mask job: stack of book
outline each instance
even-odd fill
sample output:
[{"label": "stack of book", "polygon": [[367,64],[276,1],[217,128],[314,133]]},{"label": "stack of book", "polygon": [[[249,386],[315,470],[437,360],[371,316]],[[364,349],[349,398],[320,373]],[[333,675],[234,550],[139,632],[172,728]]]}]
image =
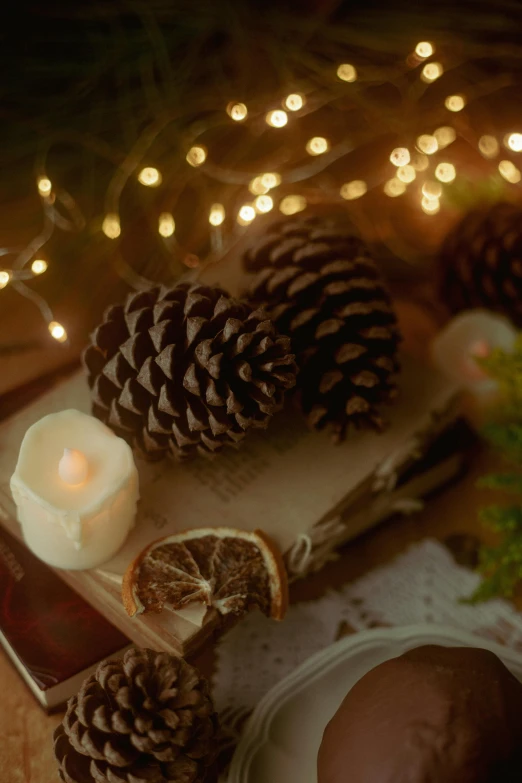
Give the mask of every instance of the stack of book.
[{"label": "stack of book", "polygon": [[[456,390],[434,370],[424,366],[419,372],[418,361],[404,355],[398,399],[388,411],[390,425],[383,434],[356,433],[340,446],[333,445],[327,434],[307,431],[298,415],[282,414],[265,433],[252,435],[241,450],[226,453],[214,462],[198,461],[184,465],[139,463],[141,501],[136,527],[118,555],[100,569],[81,572],[55,572],[123,634],[137,643],[186,655],[196,651],[221,625],[219,616],[201,606],[191,606],[180,612],[168,611],[130,619],[124,612],[120,596],[121,578],[127,566],[143,548],[155,539],[176,531],[204,526],[228,526],[252,530],[260,527],[274,539],[285,556],[290,578],[302,577],[325,563],[334,549],[397,511],[415,509],[418,499],[455,475],[462,467],[461,435],[443,436],[456,421]],[[23,435],[30,425],[48,413],[68,408],[90,411],[89,393],[83,373],[76,373],[0,426],[0,520],[15,538],[21,535],[9,486]],[[35,570],[39,564],[33,559],[27,572]],[[80,628],[81,623],[73,618],[72,626]],[[122,638],[118,637],[113,647],[121,646]]]},{"label": "stack of book", "polygon": [[77,691],[83,679],[105,658],[121,655],[129,644],[129,640],[51,570],[37,559],[23,544],[4,529],[0,534],[0,642],[15,666],[41,705],[49,712],[60,706]]}]

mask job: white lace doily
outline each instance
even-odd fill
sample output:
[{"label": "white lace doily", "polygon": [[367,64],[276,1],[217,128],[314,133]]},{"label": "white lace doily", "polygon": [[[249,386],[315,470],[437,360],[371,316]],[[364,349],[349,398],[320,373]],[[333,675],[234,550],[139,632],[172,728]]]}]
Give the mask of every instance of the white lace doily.
[{"label": "white lace doily", "polygon": [[424,540],[384,567],[374,570],[360,580],[337,591],[331,591],[319,600],[291,606],[283,623],[274,623],[259,613],[252,613],[221,639],[217,647],[217,662],[213,685],[215,704],[224,726],[232,740],[238,726],[268,690],[311,655],[334,642],[345,622],[354,631],[385,625],[397,626],[431,622],[451,625],[497,641],[522,651],[522,618],[507,601],[495,600],[474,607],[461,602],[477,588],[481,577],[466,568],[457,565],[446,548],[435,540]]}]

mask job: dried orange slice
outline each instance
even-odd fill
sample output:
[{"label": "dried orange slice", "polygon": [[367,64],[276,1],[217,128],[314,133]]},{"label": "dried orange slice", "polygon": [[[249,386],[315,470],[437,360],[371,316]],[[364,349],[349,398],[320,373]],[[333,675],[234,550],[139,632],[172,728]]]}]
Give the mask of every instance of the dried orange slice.
[{"label": "dried orange slice", "polygon": [[144,549],[128,568],[123,579],[122,596],[124,607],[130,616],[143,612],[160,612],[165,605],[178,610],[192,602],[200,602],[213,607],[223,614],[242,614],[257,607],[266,615],[278,620],[283,619],[288,603],[288,586],[286,572],[280,553],[268,537],[261,531],[250,532],[228,528],[202,528],[182,532],[157,540]]}]

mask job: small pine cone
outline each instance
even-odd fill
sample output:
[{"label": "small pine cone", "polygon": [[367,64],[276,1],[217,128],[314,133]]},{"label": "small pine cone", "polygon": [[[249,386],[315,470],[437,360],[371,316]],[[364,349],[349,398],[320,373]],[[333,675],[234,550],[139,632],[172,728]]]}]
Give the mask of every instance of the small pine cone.
[{"label": "small pine cone", "polygon": [[486,207],[470,211],[449,234],[443,244],[440,252],[439,285],[442,301],[447,304],[452,312],[473,308],[482,307],[505,314],[517,325],[522,325],[522,208],[511,203],[498,203],[491,207]]},{"label": "small pine cone", "polygon": [[198,455],[213,457],[226,446],[238,446],[250,428],[266,428],[273,414],[283,406],[284,392],[295,385],[296,369],[288,338],[279,334],[265,313],[228,297],[221,289],[201,285],[181,284],[169,289],[157,288],[129,296],[125,305],[108,308],[104,321],[95,331],[83,357],[92,393],[94,414],[149,459],[157,459],[169,454],[179,460]]},{"label": "small pine cone", "polygon": [[277,224],[245,257],[247,271],[256,273],[250,285],[248,295],[254,306],[264,306],[279,330],[290,335],[299,370],[297,392],[298,400],[310,426],[319,429],[329,425],[335,440],[343,440],[349,427],[379,429],[384,425],[377,408],[395,395],[393,376],[398,369],[397,350],[399,335],[391,302],[378,269],[370,258],[363,242],[335,223],[314,217],[306,219],[290,219]]},{"label": "small pine cone", "polygon": [[77,696],[69,700],[66,715],[54,733],[54,745],[61,779],[67,783],[201,783],[215,756],[217,721],[209,694],[208,683],[183,659],[150,650],[133,648],[126,652],[123,660],[110,660],[101,663],[94,674],[85,680]]}]

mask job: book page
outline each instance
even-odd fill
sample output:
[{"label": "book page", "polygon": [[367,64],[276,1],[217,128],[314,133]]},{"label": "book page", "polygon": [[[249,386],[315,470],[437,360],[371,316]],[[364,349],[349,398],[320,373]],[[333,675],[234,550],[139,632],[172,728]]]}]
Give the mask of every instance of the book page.
[{"label": "book page", "polygon": [[[384,433],[362,432],[352,434],[343,445],[333,445],[327,433],[308,432],[297,412],[283,412],[276,417],[267,431],[250,434],[239,451],[225,451],[211,463],[203,459],[181,465],[172,462],[150,463],[138,460],[141,499],[136,527],[118,555],[103,566],[104,570],[120,574],[141,549],[155,539],[189,528],[225,526],[250,530],[260,528],[273,537],[283,552],[351,493],[381,465],[405,448],[418,432],[431,429],[433,417],[447,408],[456,390],[437,372],[424,367],[420,373],[415,361],[403,356],[403,369],[399,380],[400,392],[396,402],[386,411],[391,425]],[[66,381],[0,427],[0,509],[14,516],[15,511],[9,488],[9,479],[14,470],[20,445],[25,432],[30,425],[46,414],[68,408],[90,412],[87,384],[81,372]]]}]

